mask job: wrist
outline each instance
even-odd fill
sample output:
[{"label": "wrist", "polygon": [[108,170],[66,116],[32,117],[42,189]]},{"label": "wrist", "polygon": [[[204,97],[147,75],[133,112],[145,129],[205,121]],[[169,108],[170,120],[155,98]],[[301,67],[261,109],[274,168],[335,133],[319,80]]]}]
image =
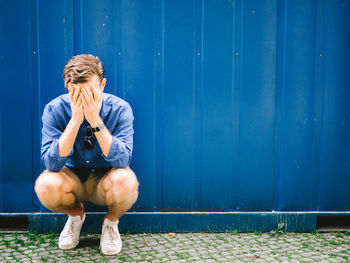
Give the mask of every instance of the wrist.
[{"label": "wrist", "polygon": [[95,128],[102,122],[101,118],[98,118],[94,119],[94,120],[90,122],[90,126],[93,128]]},{"label": "wrist", "polygon": [[79,126],[83,123],[84,119],[78,118],[77,118],[74,116],[73,115],[70,121],[75,126]]}]

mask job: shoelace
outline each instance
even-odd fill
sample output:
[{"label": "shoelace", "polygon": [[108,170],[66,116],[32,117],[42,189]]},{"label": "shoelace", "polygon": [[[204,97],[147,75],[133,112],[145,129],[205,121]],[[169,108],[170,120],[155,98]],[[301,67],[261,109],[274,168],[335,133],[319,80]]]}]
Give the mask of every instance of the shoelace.
[{"label": "shoelace", "polygon": [[68,229],[65,235],[62,236],[62,239],[65,238],[72,236],[74,236],[73,231],[73,224],[75,223],[71,222],[70,223]]},{"label": "shoelace", "polygon": [[106,226],[106,230],[110,230],[108,231],[109,235],[109,239],[112,241],[118,239],[118,236],[116,232],[112,226]]}]

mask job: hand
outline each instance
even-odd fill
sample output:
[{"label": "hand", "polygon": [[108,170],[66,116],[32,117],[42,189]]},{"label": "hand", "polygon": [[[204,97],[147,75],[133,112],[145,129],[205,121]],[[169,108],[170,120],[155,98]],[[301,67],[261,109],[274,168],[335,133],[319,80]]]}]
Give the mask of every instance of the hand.
[{"label": "hand", "polygon": [[100,123],[101,119],[99,115],[102,104],[103,90],[98,87],[84,86],[81,93],[82,95],[82,99],[84,114],[86,119],[93,128],[97,127]]},{"label": "hand", "polygon": [[70,83],[69,86],[68,90],[70,94],[70,99],[72,114],[72,119],[76,121],[77,123],[82,124],[84,120],[84,116],[83,105],[82,97],[80,94],[80,87],[72,86]]}]

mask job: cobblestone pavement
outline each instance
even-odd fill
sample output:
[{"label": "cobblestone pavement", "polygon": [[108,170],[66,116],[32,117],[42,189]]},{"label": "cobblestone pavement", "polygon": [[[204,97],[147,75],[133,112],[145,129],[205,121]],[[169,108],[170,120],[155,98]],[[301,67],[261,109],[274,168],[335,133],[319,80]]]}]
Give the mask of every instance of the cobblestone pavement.
[{"label": "cobblestone pavement", "polygon": [[219,233],[179,233],[174,236],[170,234],[122,234],[123,246],[122,252],[116,256],[104,256],[99,249],[99,234],[81,234],[80,243],[77,248],[67,251],[60,250],[57,246],[58,234],[52,233],[45,234],[27,233],[0,233],[0,262],[350,262],[350,231],[341,233],[288,233],[284,234],[258,233],[239,233],[235,232]]}]

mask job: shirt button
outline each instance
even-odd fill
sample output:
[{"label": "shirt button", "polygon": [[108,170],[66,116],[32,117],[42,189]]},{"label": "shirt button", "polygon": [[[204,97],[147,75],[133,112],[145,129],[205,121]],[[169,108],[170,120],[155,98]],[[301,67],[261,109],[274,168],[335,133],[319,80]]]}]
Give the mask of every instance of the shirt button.
[{"label": "shirt button", "polygon": [[87,160],[86,163],[89,163],[91,161]]}]

